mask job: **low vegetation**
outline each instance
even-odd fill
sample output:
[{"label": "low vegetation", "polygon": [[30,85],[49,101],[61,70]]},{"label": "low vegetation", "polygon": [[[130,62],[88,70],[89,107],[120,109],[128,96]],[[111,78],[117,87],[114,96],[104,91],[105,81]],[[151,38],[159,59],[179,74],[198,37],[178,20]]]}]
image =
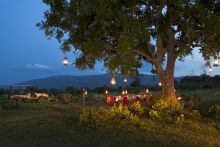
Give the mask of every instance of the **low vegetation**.
[{"label": "low vegetation", "polygon": [[190,107],[180,105],[174,107],[162,99],[157,100],[150,104],[136,102],[128,106],[119,105],[115,105],[112,107],[106,107],[103,95],[97,94],[90,94],[87,99],[87,105],[82,107],[82,101],[78,98],[74,101],[75,97],[70,97],[69,93],[60,96],[70,98],[70,101],[64,103],[63,101],[53,101],[49,103],[22,103],[17,107],[12,107],[8,108],[2,107],[0,110],[0,146],[13,146],[17,145],[22,146],[220,146],[220,114],[220,106],[218,105],[209,106],[203,109],[197,106],[197,103],[190,103]]}]

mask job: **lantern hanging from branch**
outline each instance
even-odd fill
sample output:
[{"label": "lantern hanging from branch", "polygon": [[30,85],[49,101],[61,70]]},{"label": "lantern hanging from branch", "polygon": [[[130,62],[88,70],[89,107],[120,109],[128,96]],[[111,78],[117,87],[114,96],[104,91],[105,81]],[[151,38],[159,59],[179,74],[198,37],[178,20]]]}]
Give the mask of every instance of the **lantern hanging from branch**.
[{"label": "lantern hanging from branch", "polygon": [[149,93],[149,89],[146,89],[146,93]]},{"label": "lantern hanging from branch", "polygon": [[217,56],[214,56],[214,65],[212,66],[219,66],[219,60]]},{"label": "lantern hanging from branch", "polygon": [[212,67],[210,66],[208,70],[210,74],[211,73],[213,72],[213,71]]},{"label": "lantern hanging from branch", "polygon": [[115,77],[112,77],[111,82],[112,85],[116,85],[116,82]]},{"label": "lantern hanging from branch", "polygon": [[68,65],[69,63],[68,58],[66,56],[63,61],[63,65]]},{"label": "lantern hanging from branch", "polygon": [[127,78],[124,78],[124,82],[127,83],[128,82]]}]

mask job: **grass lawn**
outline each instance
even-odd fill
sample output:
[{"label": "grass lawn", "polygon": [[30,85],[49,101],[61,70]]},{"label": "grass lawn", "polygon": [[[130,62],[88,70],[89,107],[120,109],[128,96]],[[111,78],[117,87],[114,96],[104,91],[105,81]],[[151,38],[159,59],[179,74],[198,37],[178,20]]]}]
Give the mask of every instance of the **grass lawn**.
[{"label": "grass lawn", "polygon": [[176,93],[180,95],[183,94],[187,96],[192,97],[195,95],[196,95],[202,98],[202,101],[201,106],[205,108],[211,106],[209,105],[219,104],[220,106],[220,89],[197,89],[193,90],[189,90],[179,91]]},{"label": "grass lawn", "polygon": [[46,104],[34,103],[29,103],[25,104],[22,104],[20,108],[7,110],[0,110],[0,147],[21,146],[25,146],[29,147],[36,146],[99,146],[179,146],[220,146],[220,125],[212,121],[208,120],[200,122],[196,121],[185,121],[183,124],[167,123],[149,120],[143,120],[143,124],[142,127],[134,126],[127,127],[119,126],[115,126],[116,129],[108,130],[95,130],[82,128],[79,123],[79,118],[82,107],[77,104],[66,104],[68,105],[51,103]]}]

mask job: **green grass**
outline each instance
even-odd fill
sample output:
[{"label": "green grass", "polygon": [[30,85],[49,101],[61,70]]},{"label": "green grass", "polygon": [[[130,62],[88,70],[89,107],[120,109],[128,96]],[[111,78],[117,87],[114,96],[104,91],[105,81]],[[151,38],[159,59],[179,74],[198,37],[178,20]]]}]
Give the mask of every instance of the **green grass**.
[{"label": "green grass", "polygon": [[210,121],[199,122],[195,121],[187,121],[180,125],[173,123],[167,123],[149,120],[143,120],[143,124],[142,127],[134,126],[115,126],[115,129],[109,130],[93,130],[80,127],[79,122],[79,118],[82,107],[76,104],[70,104],[66,105],[53,103],[43,104],[36,103],[34,104],[28,103],[30,104],[22,104],[20,108],[0,111],[0,146],[48,146],[220,146],[220,129],[217,123]]},{"label": "green grass", "polygon": [[[186,120],[183,124],[167,123],[162,121],[144,120],[141,126],[113,126],[114,129],[95,130],[81,127],[79,123],[80,115],[82,108],[81,103],[75,104],[69,104],[45,103],[47,104],[39,103],[25,103],[16,109],[0,110],[0,147],[21,146],[64,146],[143,146],[179,146],[177,147],[186,146],[220,146],[220,126],[219,122],[215,122],[212,120],[207,120],[205,119],[201,121]],[[205,108],[213,104],[220,104],[220,91],[215,89],[209,90],[178,91],[179,94],[183,93],[186,95],[191,96],[195,94],[203,98],[203,104]],[[95,95],[90,99],[88,96],[88,105],[94,105],[99,106],[104,104],[105,100],[103,95]],[[98,97],[102,98],[100,101]]]},{"label": "green grass", "polygon": [[219,104],[220,106],[220,90],[218,89],[198,89],[194,90],[189,90],[179,91],[176,93],[180,95],[183,94],[187,96],[192,97],[195,95],[199,96],[203,99],[202,100],[201,106],[205,108],[215,104]]}]

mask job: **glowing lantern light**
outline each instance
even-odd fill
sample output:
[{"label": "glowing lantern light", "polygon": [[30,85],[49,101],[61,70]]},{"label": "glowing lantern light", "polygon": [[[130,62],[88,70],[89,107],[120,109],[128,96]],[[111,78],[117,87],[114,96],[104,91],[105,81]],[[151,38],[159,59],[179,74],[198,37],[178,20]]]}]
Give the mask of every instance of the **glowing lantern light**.
[{"label": "glowing lantern light", "polygon": [[219,66],[219,64],[218,57],[216,55],[214,58],[214,65],[212,66]]},{"label": "glowing lantern light", "polygon": [[84,93],[86,95],[88,95],[88,93],[86,89]]},{"label": "glowing lantern light", "polygon": [[125,91],[123,89],[122,94],[123,95],[125,95]]},{"label": "glowing lantern light", "polygon": [[107,91],[106,89],[105,94],[108,94],[108,90]]},{"label": "glowing lantern light", "polygon": [[116,81],[114,77],[111,79],[111,84],[114,85],[116,85]]},{"label": "glowing lantern light", "polygon": [[179,97],[176,99],[180,100],[183,98]]},{"label": "glowing lantern light", "polygon": [[124,78],[124,82],[127,83],[128,82],[127,78]]},{"label": "glowing lantern light", "polygon": [[63,65],[68,65],[69,63],[67,57],[65,57],[63,61]]},{"label": "glowing lantern light", "polygon": [[149,91],[150,90],[146,89],[146,93],[149,93]]},{"label": "glowing lantern light", "polygon": [[210,66],[208,70],[210,74],[211,73],[212,73],[213,70]]},{"label": "glowing lantern light", "polygon": [[161,86],[162,86],[162,83],[160,81],[158,85]]},{"label": "glowing lantern light", "polygon": [[128,94],[128,92],[129,91],[125,90],[125,94]]}]

